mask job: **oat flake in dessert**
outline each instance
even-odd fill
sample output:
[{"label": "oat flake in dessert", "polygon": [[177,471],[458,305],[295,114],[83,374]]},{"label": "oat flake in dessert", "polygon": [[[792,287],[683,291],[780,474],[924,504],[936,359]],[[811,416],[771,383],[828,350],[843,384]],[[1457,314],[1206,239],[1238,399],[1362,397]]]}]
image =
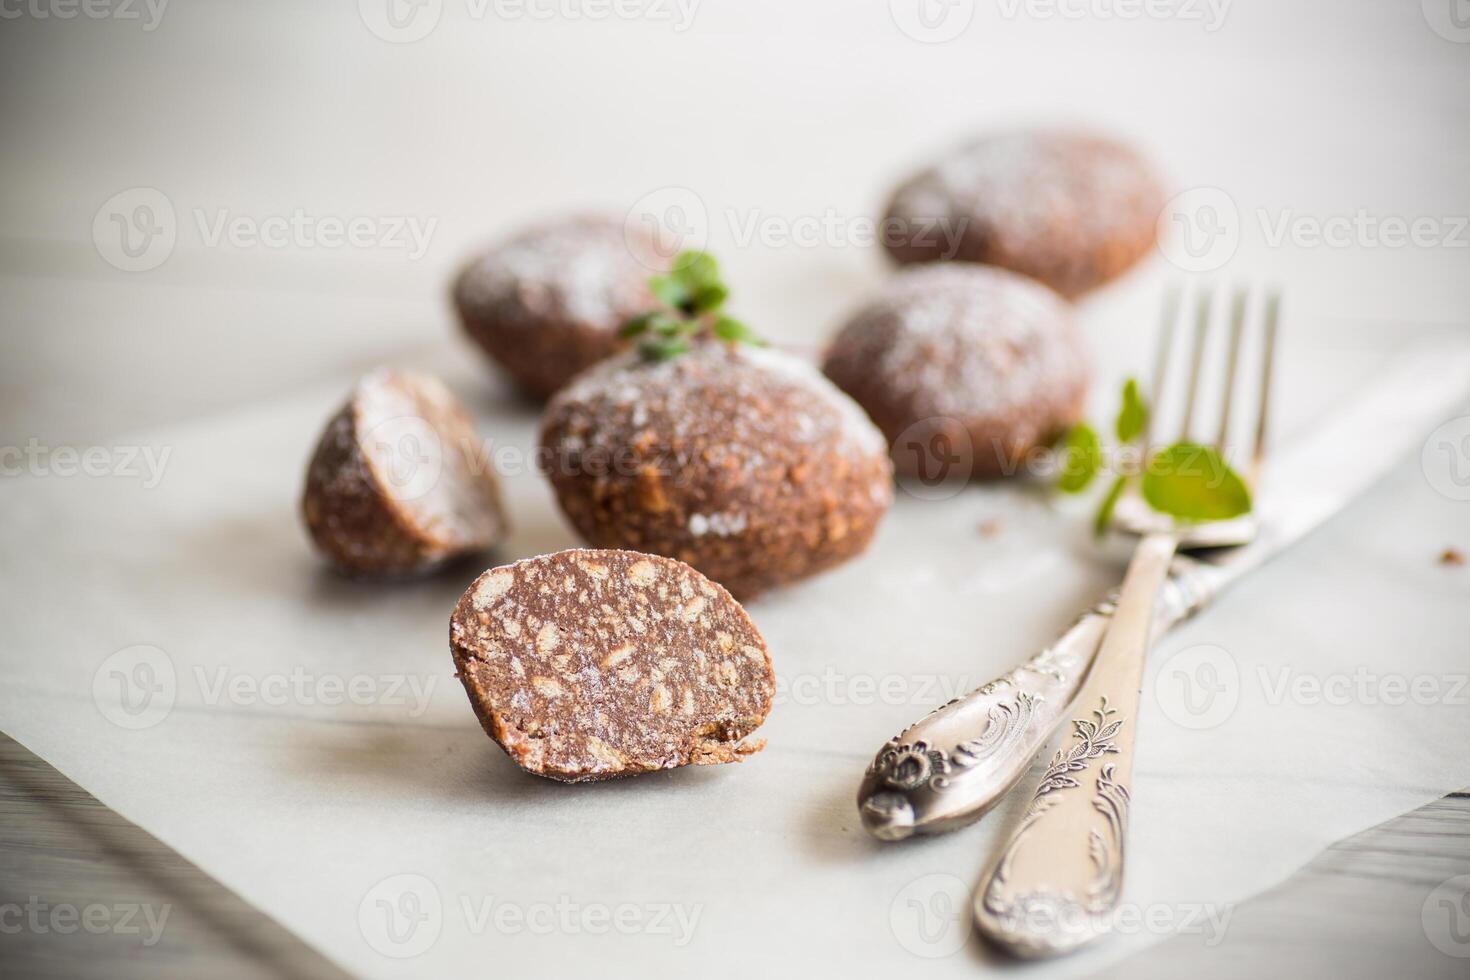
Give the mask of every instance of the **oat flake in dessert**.
[{"label": "oat flake in dessert", "polygon": [[591,545],[649,552],[684,560],[743,599],[842,563],[865,550],[892,498],[892,473],[883,437],[855,404],[805,362],[773,350],[702,340],[689,351],[666,360],[650,360],[633,351],[595,367],[569,385],[549,404],[541,429],[542,459],[565,515]]},{"label": "oat flake in dessert", "polygon": [[898,472],[925,480],[987,478],[1018,473],[1031,449],[1045,445],[1083,412],[1089,377],[1088,359],[1069,304],[1041,284],[999,268],[947,262],[901,272],[847,321],[830,346],[823,365],[826,375],[861,404],[889,440]]},{"label": "oat flake in dessert", "polygon": [[1165,189],[1149,164],[1128,146],[1101,135],[1057,130],[998,132],[954,151],[898,188],[888,207],[884,245],[900,264],[957,260],[1001,266],[1031,276],[1071,298],[1120,275],[1146,254],[1156,241],[1156,223],[1165,202]]},{"label": "oat flake in dessert", "polygon": [[451,615],[450,644],[457,670],[484,729],[520,767],[537,775],[570,782],[610,779],[684,766],[736,762],[765,744],[742,741],[766,718],[774,693],[774,678],[765,643],[738,603],[723,589],[683,563],[656,556],[619,551],[573,550],[528,559],[484,572],[464,594]]},{"label": "oat flake in dessert", "polygon": [[627,320],[656,306],[645,284],[651,272],[667,268],[648,233],[613,216],[579,215],[538,224],[519,233],[467,264],[454,283],[453,298],[464,329],[521,387],[536,397],[547,398],[577,373],[627,346],[617,331]]},{"label": "oat flake in dessert", "polygon": [[487,550],[503,538],[508,530],[497,479],[487,460],[477,456],[478,441],[468,413],[441,381],[427,374],[381,370],[361,379],[345,406],[329,421],[308,468],[301,512],[317,550],[346,573],[362,575],[403,575],[426,571],[453,557]]}]

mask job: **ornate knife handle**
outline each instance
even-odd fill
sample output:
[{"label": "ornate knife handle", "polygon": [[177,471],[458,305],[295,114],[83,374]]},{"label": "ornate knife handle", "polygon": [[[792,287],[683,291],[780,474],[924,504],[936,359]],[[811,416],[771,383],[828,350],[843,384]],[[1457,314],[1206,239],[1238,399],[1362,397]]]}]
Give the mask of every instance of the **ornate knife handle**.
[{"label": "ornate knife handle", "polygon": [[1028,958],[1062,954],[1110,932],[1121,894],[1137,713],[1144,662],[1150,640],[1154,603],[1164,582],[1178,538],[1171,532],[1148,535],[1138,546],[1113,617],[1079,700],[1084,717],[1073,718],[1071,738],[1059,748],[1044,774],[1029,807],[975,897],[976,922],[983,936],[1012,954]]},{"label": "ornate knife handle", "polygon": [[[879,839],[897,841],[914,835],[946,832],[970,824],[992,808],[1028,769],[1033,758],[1063,724],[1096,655],[1114,612],[1116,593],[1080,617],[1054,644],[1003,676],[939,708],[886,743],[866,770],[857,799],[863,826]],[[1218,570],[1185,557],[1177,557],[1155,610],[1155,631],[1161,633],[1205,604],[1218,588]]]}]

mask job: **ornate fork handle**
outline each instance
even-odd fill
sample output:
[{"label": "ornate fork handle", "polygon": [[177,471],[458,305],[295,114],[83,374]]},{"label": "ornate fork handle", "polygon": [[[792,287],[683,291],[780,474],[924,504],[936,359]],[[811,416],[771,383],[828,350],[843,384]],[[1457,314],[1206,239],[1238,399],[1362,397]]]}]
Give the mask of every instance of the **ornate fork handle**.
[{"label": "ornate fork handle", "polygon": [[1139,545],[1124,582],[1113,620],[1080,695],[1080,707],[1091,715],[1073,719],[1072,738],[1055,753],[1027,811],[975,896],[975,917],[982,934],[1016,956],[1050,956],[1069,951],[1108,932],[1121,894],[1134,744],[1144,662],[1154,618],[1153,608],[1178,542],[1176,533],[1149,534]]},{"label": "ornate fork handle", "polygon": [[[1025,773],[1034,757],[1064,722],[1111,621],[1117,596],[1116,592],[1084,614],[1052,645],[1005,675],[941,707],[887,742],[867,768],[857,798],[863,826],[881,840],[900,840],[914,835],[946,832],[973,822],[994,806]],[[1175,559],[1155,610],[1154,630],[1160,633],[1192,614],[1214,595],[1225,579],[1215,567],[1181,556]]]}]

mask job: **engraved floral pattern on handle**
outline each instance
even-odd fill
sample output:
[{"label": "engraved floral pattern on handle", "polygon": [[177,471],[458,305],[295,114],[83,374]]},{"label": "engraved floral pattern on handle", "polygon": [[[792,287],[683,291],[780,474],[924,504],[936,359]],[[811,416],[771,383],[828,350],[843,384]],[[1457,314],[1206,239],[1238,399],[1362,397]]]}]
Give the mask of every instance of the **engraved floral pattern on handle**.
[{"label": "engraved floral pattern on handle", "polygon": [[[1034,756],[1069,718],[1069,712],[1116,608],[1116,591],[1081,615],[1057,642],[1009,672],[934,711],[883,745],[867,768],[856,799],[864,827],[881,840],[900,840],[914,835],[947,832],[980,819],[1024,774]],[[1181,556],[1175,558],[1155,609],[1154,632],[1161,633],[1203,607],[1230,577],[1214,565]]]},{"label": "engraved floral pattern on handle", "polygon": [[[1101,761],[1120,750],[1114,740],[1125,723],[1109,705],[1105,694],[1089,718],[1073,719],[1073,741],[1057,751],[1042,778],[1029,807],[977,901],[979,913],[1012,934],[1034,933],[1041,937],[1061,930],[1099,933],[1108,930],[1121,890],[1129,799],[1128,788],[1115,778],[1115,765]],[[1014,894],[1010,887],[1011,867],[1039,821],[1061,801],[1061,795],[1084,790],[1094,770],[1092,809],[1103,818],[1100,825],[1088,828],[1087,846],[1093,874],[1080,894],[1066,887],[1038,887]],[[1026,951],[1040,956],[1052,951],[1044,939],[1036,939]]]},{"label": "engraved floral pattern on handle", "polygon": [[922,740],[909,744],[900,743],[898,738],[891,740],[878,754],[868,770],[869,775],[874,775],[888,788],[908,792],[925,785],[939,793],[950,788],[950,775],[959,770],[969,769],[989,757],[1013,747],[1043,696],[1021,691],[1013,702],[1001,702],[990,708],[986,728],[978,737],[955,745],[950,751],[934,748]]},{"label": "engraved floral pattern on handle", "polygon": [[881,839],[892,840],[951,829],[977,819],[1023,775],[1031,758],[1065,716],[1065,711],[1083,677],[1105,629],[1106,613],[1095,610],[1082,617],[1059,641],[1024,664],[971,693],[946,704],[885,744],[868,766],[857,798],[864,827]]},{"label": "engraved floral pattern on handle", "polygon": [[1090,713],[1073,719],[1071,738],[1057,749],[1023,817],[975,897],[975,919],[982,936],[1014,955],[1026,957],[1052,956],[1078,948],[1110,932],[1122,889],[1135,730],[1144,660],[1157,616],[1156,601],[1169,574],[1178,538],[1173,532],[1147,535],[1135,550],[1114,615],[1083,688],[1083,705],[1091,705]]}]

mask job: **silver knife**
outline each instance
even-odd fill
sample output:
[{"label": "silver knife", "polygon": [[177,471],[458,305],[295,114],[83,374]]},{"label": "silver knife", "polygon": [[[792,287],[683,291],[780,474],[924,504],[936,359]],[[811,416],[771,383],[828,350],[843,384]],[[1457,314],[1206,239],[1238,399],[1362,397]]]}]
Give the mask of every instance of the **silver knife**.
[{"label": "silver knife", "polygon": [[[1114,611],[1114,594],[1083,614],[1054,644],[999,678],[943,706],[888,741],[869,764],[856,799],[864,827],[877,838],[890,841],[953,830],[973,822],[994,806],[1027,770],[1034,756],[1070,716],[1068,711],[1086,676]],[[1389,358],[1378,377],[1347,406],[1332,413],[1311,435],[1273,453],[1262,477],[1257,509],[1262,528],[1253,543],[1213,555],[1177,556],[1155,607],[1153,635],[1158,636],[1208,605],[1222,590],[1311,531],[1371,486],[1470,395],[1470,345],[1443,341],[1413,343]]]}]

